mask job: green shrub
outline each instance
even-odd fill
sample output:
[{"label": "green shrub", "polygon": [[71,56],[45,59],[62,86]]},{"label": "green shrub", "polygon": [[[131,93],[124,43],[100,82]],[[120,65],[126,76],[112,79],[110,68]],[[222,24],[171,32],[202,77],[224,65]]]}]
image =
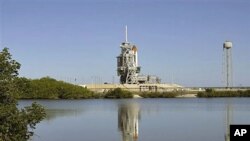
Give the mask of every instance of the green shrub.
[{"label": "green shrub", "polygon": [[214,92],[214,89],[210,88],[206,88],[205,91],[205,92],[210,93]]},{"label": "green shrub", "polygon": [[139,94],[141,97],[146,98],[174,98],[179,94],[176,92],[143,92]]},{"label": "green shrub", "polygon": [[250,97],[250,90],[242,91],[243,90],[240,90],[236,91],[208,91],[210,92],[206,91],[204,92],[200,92],[196,95],[199,97]]},{"label": "green shrub", "polygon": [[[18,78],[18,71],[21,65],[19,63],[12,59],[12,55],[9,53],[8,48],[4,48],[0,53],[0,141],[27,141],[34,135],[34,131],[36,124],[46,117],[45,109],[40,105],[36,103],[31,103],[33,104],[22,109],[17,108],[18,103],[15,97],[19,97],[19,94],[29,92],[25,90],[26,84],[20,83],[21,81],[17,82]],[[15,87],[20,86],[21,87]]]},{"label": "green shrub", "polygon": [[68,83],[62,81],[58,81],[52,78],[48,77],[43,77],[45,78],[31,80],[29,79],[22,78],[16,80],[16,86],[18,89],[17,93],[19,98],[28,99],[81,99],[92,98],[96,98],[99,96],[90,91],[86,88]]},{"label": "green shrub", "polygon": [[132,92],[124,90],[123,90],[120,88],[116,88],[112,90],[110,90],[106,93],[104,97],[107,98],[115,99],[126,98],[133,98],[133,96]]}]

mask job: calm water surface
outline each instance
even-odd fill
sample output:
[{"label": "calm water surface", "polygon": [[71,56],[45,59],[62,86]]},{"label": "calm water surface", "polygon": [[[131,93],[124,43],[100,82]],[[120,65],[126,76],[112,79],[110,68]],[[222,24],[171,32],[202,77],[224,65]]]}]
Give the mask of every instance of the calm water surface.
[{"label": "calm water surface", "polygon": [[[179,99],[144,99],[110,100],[35,100],[39,103],[46,107],[47,115],[46,119],[37,125],[33,141],[221,141],[225,140],[229,124],[250,124],[250,98],[227,98],[207,99],[191,98]],[[19,107],[23,107],[31,104],[34,100],[21,100],[19,103]]]}]

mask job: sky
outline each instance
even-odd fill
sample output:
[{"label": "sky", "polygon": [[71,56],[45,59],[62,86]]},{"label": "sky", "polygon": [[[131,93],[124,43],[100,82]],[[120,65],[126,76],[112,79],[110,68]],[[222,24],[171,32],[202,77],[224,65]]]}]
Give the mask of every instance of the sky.
[{"label": "sky", "polygon": [[77,84],[112,82],[118,83],[119,79],[116,72],[116,58],[120,53],[120,44],[125,41],[125,25],[128,25],[128,41],[137,46],[138,50],[139,64],[142,68],[140,73],[159,76],[164,83],[176,83],[185,86],[224,86],[223,67],[223,42],[228,40],[233,42],[232,54],[233,66],[233,82],[234,86],[250,86],[250,0],[0,0],[0,50],[4,47],[8,47],[14,59],[21,63],[20,76],[31,78],[39,78],[47,76]]}]

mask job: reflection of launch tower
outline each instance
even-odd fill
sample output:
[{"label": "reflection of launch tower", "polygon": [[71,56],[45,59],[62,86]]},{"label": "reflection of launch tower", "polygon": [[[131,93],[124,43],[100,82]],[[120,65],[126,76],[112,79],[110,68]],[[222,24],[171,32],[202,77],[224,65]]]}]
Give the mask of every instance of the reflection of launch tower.
[{"label": "reflection of launch tower", "polygon": [[137,78],[140,71],[140,67],[138,65],[137,47],[136,46],[132,44],[127,41],[127,25],[126,27],[126,38],[125,42],[124,42],[120,45],[121,49],[121,53],[117,58],[117,72],[119,77],[120,75],[120,83],[122,84],[126,83],[127,84],[135,84],[138,82]]},{"label": "reflection of launch tower", "polygon": [[123,141],[137,141],[138,137],[139,127],[138,119],[139,121],[139,109],[138,105],[133,104],[129,104],[127,105],[122,105],[119,107],[118,116],[118,127],[122,134]]}]

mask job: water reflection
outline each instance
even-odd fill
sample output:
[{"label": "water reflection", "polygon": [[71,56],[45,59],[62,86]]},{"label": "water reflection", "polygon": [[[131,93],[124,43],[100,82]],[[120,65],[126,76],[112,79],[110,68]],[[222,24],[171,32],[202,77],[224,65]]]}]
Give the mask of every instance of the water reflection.
[{"label": "water reflection", "polygon": [[226,128],[225,137],[225,141],[230,141],[230,124],[232,123],[231,119],[232,121],[231,116],[232,118],[231,111],[231,104],[227,104],[226,111]]},{"label": "water reflection", "polygon": [[128,103],[123,103],[119,105],[118,114],[118,127],[121,133],[122,133],[122,137],[123,141],[136,141],[138,140],[139,130],[139,125],[140,113],[140,109],[137,103],[130,102]]},{"label": "water reflection", "polygon": [[72,116],[76,117],[84,112],[82,111],[84,110],[74,109],[46,109],[46,121],[50,121],[55,119],[57,118],[68,117],[72,117]]},{"label": "water reflection", "polygon": [[[78,141],[97,141],[101,140],[110,141],[164,141],[162,140],[174,141],[229,141],[229,124],[250,124],[250,98],[222,98],[218,99],[143,99],[109,100],[37,100],[39,104],[46,106],[47,118],[37,125],[35,132],[36,136],[32,137],[34,141],[67,141],[71,140]],[[20,108],[31,104],[32,101],[23,100],[18,102]]]}]

